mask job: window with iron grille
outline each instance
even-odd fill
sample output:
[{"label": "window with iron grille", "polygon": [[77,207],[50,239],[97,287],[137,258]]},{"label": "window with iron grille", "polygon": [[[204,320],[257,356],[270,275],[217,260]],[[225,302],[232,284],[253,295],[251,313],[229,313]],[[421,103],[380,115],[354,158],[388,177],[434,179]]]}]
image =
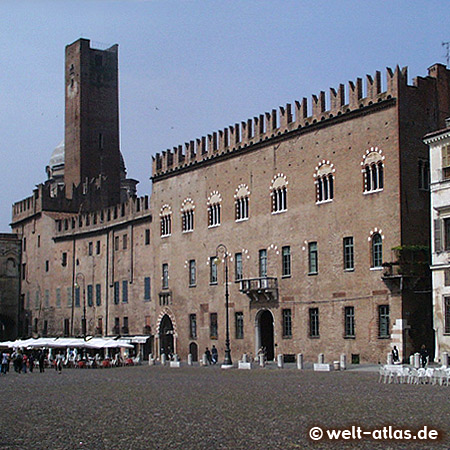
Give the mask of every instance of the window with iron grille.
[{"label": "window with iron grille", "polygon": [[189,322],[190,338],[192,339],[196,339],[197,337],[197,321],[196,314],[190,314],[189,317]]},{"label": "window with iron grille", "polygon": [[344,308],[344,336],[347,337],[355,337],[355,318],[354,307],[352,306],[348,306]]},{"label": "window with iron grille", "polygon": [[96,284],[96,305],[99,306],[101,305],[101,284]]},{"label": "window with iron grille", "polygon": [[115,283],[114,281],[114,304],[119,304],[119,297],[120,291],[119,293],[120,288],[119,283],[117,280]]},{"label": "window with iron grille", "polygon": [[242,279],[243,278],[242,259],[242,253],[236,253],[235,256],[235,280],[238,281]]},{"label": "window with iron grille", "polygon": [[309,336],[312,337],[316,338],[320,336],[319,331],[319,309],[317,308],[310,308],[309,311]]},{"label": "window with iron grille", "polygon": [[450,297],[445,297],[444,300],[444,333],[446,334],[450,334]]},{"label": "window with iron grille", "polygon": [[128,280],[123,280],[122,283],[122,299],[123,303],[128,303]]},{"label": "window with iron grille", "polygon": [[267,277],[267,251],[266,249],[262,249],[260,250],[259,251],[259,278],[263,278]]},{"label": "window with iron grille", "polygon": [[379,329],[379,337],[381,338],[385,338],[390,337],[390,328],[389,305],[379,305],[378,307]]},{"label": "window with iron grille", "polygon": [[150,243],[150,229],[145,229],[145,245],[149,245]]},{"label": "window with iron grille", "polygon": [[286,246],[282,248],[282,276],[285,277],[290,277],[291,275],[291,255],[290,246]]},{"label": "window with iron grille", "polygon": [[292,336],[292,311],[289,307],[289,309],[283,309],[282,312],[282,324],[283,338],[291,338]]},{"label": "window with iron grille", "polygon": [[93,285],[89,284],[87,287],[87,300],[88,306],[92,307],[93,305]]},{"label": "window with iron grille", "polygon": [[354,270],[354,248],[353,237],[347,237],[343,239],[343,248],[344,266],[344,270]]},{"label": "window with iron grille", "polygon": [[210,316],[210,338],[213,339],[218,339],[218,322],[217,313],[211,313]]},{"label": "window with iron grille", "polygon": [[80,287],[78,286],[79,287],[75,287],[75,307],[80,307]]},{"label": "window with iron grille", "polygon": [[318,272],[318,251],[317,242],[310,242],[308,245],[308,256],[309,270],[309,274],[317,274]]},{"label": "window with iron grille", "polygon": [[165,262],[162,266],[162,287],[163,289],[167,289],[169,286],[169,279],[168,268],[168,264],[166,263]]},{"label": "window with iron grille", "polygon": [[235,335],[236,339],[243,339],[244,337],[244,323],[243,312],[236,312],[235,315]]},{"label": "window with iron grille", "polygon": [[216,257],[210,257],[209,263],[210,267],[210,284],[217,284],[218,280],[217,275],[217,270]]},{"label": "window with iron grille", "polygon": [[196,264],[195,260],[190,260],[189,263],[189,286],[191,286],[191,287],[196,285]]},{"label": "window with iron grille", "polygon": [[145,277],[144,280],[144,300],[146,301],[150,301],[151,297],[151,284],[150,277]]}]

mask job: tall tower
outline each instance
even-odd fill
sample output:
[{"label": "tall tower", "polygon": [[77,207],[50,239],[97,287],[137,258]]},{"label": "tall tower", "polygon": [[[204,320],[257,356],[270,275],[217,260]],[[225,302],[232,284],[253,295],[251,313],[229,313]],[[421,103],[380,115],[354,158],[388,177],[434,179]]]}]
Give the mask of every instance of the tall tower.
[{"label": "tall tower", "polygon": [[89,39],[80,39],[66,47],[65,58],[65,166],[64,180],[67,198],[73,198],[74,189],[82,183],[90,184],[94,178],[100,181],[101,191],[101,203],[104,207],[120,202],[120,165],[118,87],[118,44],[104,50],[91,48]]}]

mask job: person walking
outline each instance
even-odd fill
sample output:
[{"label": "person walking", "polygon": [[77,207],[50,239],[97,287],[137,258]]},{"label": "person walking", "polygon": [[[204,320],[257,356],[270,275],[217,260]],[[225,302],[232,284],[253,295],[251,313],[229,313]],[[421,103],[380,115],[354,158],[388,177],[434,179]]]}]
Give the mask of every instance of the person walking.
[{"label": "person walking", "polygon": [[1,366],[1,373],[5,374],[6,375],[9,363],[9,357],[8,353],[4,352],[2,353]]},{"label": "person walking", "polygon": [[35,359],[34,356],[34,352],[32,352],[29,357],[28,360],[29,365],[29,369],[30,373],[32,373],[34,368],[34,363]]},{"label": "person walking", "polygon": [[64,358],[61,352],[59,352],[56,357],[56,363],[55,367],[59,374],[63,373],[62,372],[63,360]]},{"label": "person walking", "polygon": [[428,350],[427,350],[425,345],[423,344],[420,351],[420,356],[422,368],[425,368],[427,364],[428,360],[429,354]]},{"label": "person walking", "polygon": [[211,350],[211,354],[212,364],[216,364],[218,360],[218,351],[214,344]]},{"label": "person walking", "polygon": [[212,358],[211,353],[208,347],[207,346],[205,352],[207,363],[210,365],[212,362]]},{"label": "person walking", "polygon": [[398,350],[396,346],[394,346],[392,350],[392,354],[393,362],[395,363],[399,362],[399,354]]},{"label": "person walking", "polygon": [[44,368],[45,362],[45,355],[44,351],[40,350],[38,357],[39,366],[40,372],[41,373],[45,372],[45,366]]}]

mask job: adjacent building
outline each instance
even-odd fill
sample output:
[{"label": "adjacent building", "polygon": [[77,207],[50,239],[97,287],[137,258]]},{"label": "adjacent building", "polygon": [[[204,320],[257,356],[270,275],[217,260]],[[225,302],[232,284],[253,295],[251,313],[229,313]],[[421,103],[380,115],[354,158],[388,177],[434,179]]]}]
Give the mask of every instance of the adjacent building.
[{"label": "adjacent building", "polygon": [[117,45],[105,50],[92,49],[84,38],[66,47],[66,122],[64,142],[55,149],[47,169],[48,180],[36,188],[32,196],[13,205],[12,229],[22,239],[21,288],[29,324],[22,334],[49,335],[128,335],[145,345],[145,354],[177,353],[184,359],[190,352],[195,358],[214,344],[223,355],[226,332],[225,283],[229,292],[229,328],[233,358],[264,348],[269,360],[282,353],[288,360],[301,351],[309,361],[322,352],[329,361],[344,352],[352,362],[383,361],[395,344],[404,358],[424,344],[433,347],[431,291],[431,277],[428,268],[430,226],[428,177],[429,157],[421,137],[444,126],[444,119],[450,115],[450,72],[440,63],[430,67],[427,77],[419,77],[408,85],[406,69],[387,70],[384,84],[380,73],[347,84],[312,97],[217,131],[156,155],[153,160],[151,197],[136,198],[136,180],[128,179],[118,144]]}]

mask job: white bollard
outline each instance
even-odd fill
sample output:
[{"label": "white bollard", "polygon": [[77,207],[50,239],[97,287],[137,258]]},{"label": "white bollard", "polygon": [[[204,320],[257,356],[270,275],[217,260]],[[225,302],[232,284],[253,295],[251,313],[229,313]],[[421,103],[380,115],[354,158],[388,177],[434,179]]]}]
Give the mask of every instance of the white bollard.
[{"label": "white bollard", "polygon": [[248,363],[248,356],[245,352],[242,357],[242,362],[247,363]]},{"label": "white bollard", "polygon": [[339,361],[335,360],[337,361],[333,361],[333,368],[335,371],[339,371],[340,369],[340,361]]},{"label": "white bollard", "polygon": [[420,369],[420,355],[419,353],[415,353],[414,356],[414,368],[418,369],[419,367]]},{"label": "white bollard", "polygon": [[278,354],[277,359],[277,364],[278,368],[282,368],[284,367],[283,354]]},{"label": "white bollard", "polygon": [[392,365],[393,363],[393,356],[391,352],[390,351],[387,355],[387,363],[388,365]]},{"label": "white bollard", "polygon": [[193,359],[192,354],[188,354],[187,363],[190,366],[194,365],[193,364]]},{"label": "white bollard", "polygon": [[166,363],[166,354],[164,353],[162,354],[161,355],[161,365],[163,365],[163,367]]},{"label": "white bollard", "polygon": [[318,356],[318,363],[320,364],[324,364],[325,360],[324,358],[324,354],[322,353],[321,352]]},{"label": "white bollard", "polygon": [[346,370],[346,363],[347,361],[346,354],[341,354],[340,357],[340,369],[342,370]]},{"label": "white bollard", "polygon": [[260,367],[265,367],[265,359],[264,355],[259,355],[259,363]]},{"label": "white bollard", "polygon": [[442,357],[442,366],[447,367],[448,367],[449,363],[449,356],[448,352],[443,352]]},{"label": "white bollard", "polygon": [[411,356],[410,354],[409,362],[411,366],[414,366],[414,354],[412,354]]},{"label": "white bollard", "polygon": [[302,352],[297,355],[297,369],[302,370],[304,369],[303,356]]},{"label": "white bollard", "polygon": [[208,360],[206,354],[203,354],[202,359],[202,364],[203,366],[207,366],[208,364]]}]

